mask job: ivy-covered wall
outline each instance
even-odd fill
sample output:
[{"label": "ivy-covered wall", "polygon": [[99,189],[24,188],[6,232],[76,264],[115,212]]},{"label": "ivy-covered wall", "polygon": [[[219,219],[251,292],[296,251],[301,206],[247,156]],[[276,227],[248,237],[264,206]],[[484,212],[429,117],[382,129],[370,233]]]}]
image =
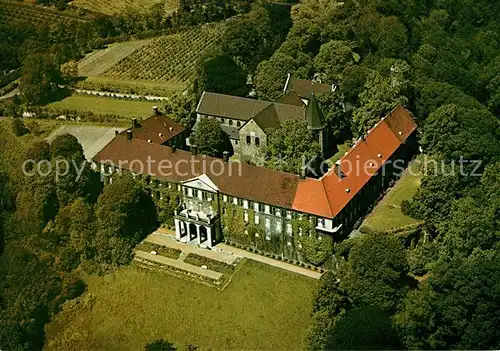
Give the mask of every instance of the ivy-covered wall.
[{"label": "ivy-covered wall", "polygon": [[149,175],[141,178],[141,181],[144,188],[149,191],[157,208],[159,221],[164,226],[170,228],[174,228],[174,220],[175,210],[179,209],[182,197],[182,192],[178,191],[177,184],[164,182],[156,179],[152,179]]}]

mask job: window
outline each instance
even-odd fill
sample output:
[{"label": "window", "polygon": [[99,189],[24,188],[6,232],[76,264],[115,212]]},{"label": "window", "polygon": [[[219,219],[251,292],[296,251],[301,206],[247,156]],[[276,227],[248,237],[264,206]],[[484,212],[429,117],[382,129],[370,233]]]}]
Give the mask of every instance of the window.
[{"label": "window", "polygon": [[234,205],[238,205],[238,198],[237,197],[233,197],[233,203]]},{"label": "window", "polygon": [[192,196],[194,197],[198,197],[199,195],[199,191],[195,189],[194,191],[193,189],[193,193]]},{"label": "window", "polygon": [[244,209],[248,209],[249,207],[249,205],[248,200],[243,200],[243,207]]},{"label": "window", "polygon": [[276,231],[279,233],[283,232],[282,231],[282,222],[281,220],[277,220],[276,223]]},{"label": "window", "polygon": [[259,212],[259,204],[255,202],[254,205],[254,210],[255,212]]},{"label": "window", "polygon": [[259,215],[257,214],[255,214],[255,224],[258,225],[259,225],[260,221]]},{"label": "window", "polygon": [[265,211],[263,211],[267,214],[270,214],[270,206],[269,205],[265,205]]},{"label": "window", "polygon": [[246,140],[247,145],[250,145],[251,143],[251,138],[252,137],[248,136],[247,135]]},{"label": "window", "polygon": [[229,121],[229,125],[232,126],[233,124],[233,120],[230,119]]},{"label": "window", "polygon": [[261,138],[257,137],[255,139],[255,146],[258,147],[260,146],[260,139]]},{"label": "window", "polygon": [[244,222],[247,223],[248,223],[249,219],[249,217],[247,211],[245,211],[244,214]]},{"label": "window", "polygon": [[227,202],[228,200],[227,195],[223,195],[223,202]]},{"label": "window", "polygon": [[292,212],[290,211],[286,211],[286,218],[288,219],[292,219]]},{"label": "window", "polygon": [[238,145],[239,141],[238,143],[238,140],[235,140],[235,145]]},{"label": "window", "polygon": [[236,124],[238,128],[241,127],[241,122],[239,121],[238,120]]},{"label": "window", "polygon": [[292,225],[291,223],[287,223],[286,226],[286,231],[287,235],[292,236],[293,232]]},{"label": "window", "polygon": [[224,118],[221,118],[221,123],[224,124],[225,122]]},{"label": "window", "polygon": [[322,218],[318,218],[318,227],[324,227],[324,220]]},{"label": "window", "polygon": [[259,212],[264,212],[264,208],[266,207],[262,204],[258,204],[259,208]]}]

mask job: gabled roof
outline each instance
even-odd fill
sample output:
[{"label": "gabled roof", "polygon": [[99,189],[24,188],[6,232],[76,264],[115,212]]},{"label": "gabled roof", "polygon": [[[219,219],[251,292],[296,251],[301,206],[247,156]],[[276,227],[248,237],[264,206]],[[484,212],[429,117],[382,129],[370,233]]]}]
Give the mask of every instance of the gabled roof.
[{"label": "gabled roof", "polygon": [[337,163],[329,172],[319,179],[306,179],[299,182],[293,206],[295,210],[328,218],[332,218],[339,214],[357,194],[391,157],[401,145],[416,129],[416,125],[410,115],[402,106],[398,106],[371,129],[367,134],[358,140],[355,144]]},{"label": "gabled roof", "polygon": [[298,79],[293,77],[289,74],[284,89],[284,93],[289,93],[287,92],[293,91],[302,99],[309,99],[311,93],[319,94],[333,91],[333,85],[321,83],[314,82],[309,80],[302,79]]},{"label": "gabled roof", "polygon": [[[225,194],[284,208],[291,208],[299,179],[297,175],[249,165],[243,163],[230,161],[226,163],[220,159],[202,155],[195,155],[183,150],[174,150],[170,147],[146,142],[137,139],[127,140],[126,136],[118,135],[110,143],[93,158],[94,162],[108,164],[138,173],[148,174],[157,178],[179,183],[205,175]],[[151,164],[150,168],[143,166]]]},{"label": "gabled roof", "polygon": [[263,110],[253,118],[255,122],[264,132],[269,129],[275,129],[280,127],[280,122],[278,118],[277,112],[274,104],[271,104]]},{"label": "gabled roof", "polygon": [[298,94],[294,91],[293,90],[286,92],[286,93],[276,100],[276,102],[284,104],[293,105],[301,107],[305,107],[305,104]]},{"label": "gabled roof", "polygon": [[206,115],[236,119],[247,121],[251,119],[260,112],[271,104],[270,102],[252,99],[229,95],[220,94],[208,92],[204,92],[201,98],[196,111],[198,113]]},{"label": "gabled roof", "polygon": [[326,125],[323,121],[322,114],[317,101],[314,93],[311,93],[309,103],[306,108],[306,119],[308,123],[308,129],[313,130],[320,130],[324,129]]},{"label": "gabled roof", "polygon": [[152,143],[161,144],[171,139],[186,130],[185,128],[168,117],[164,115],[154,115],[142,121],[137,121],[138,125],[137,125],[122,132],[121,134],[125,136],[128,131],[132,131],[133,138],[139,139],[145,141],[151,141]]}]

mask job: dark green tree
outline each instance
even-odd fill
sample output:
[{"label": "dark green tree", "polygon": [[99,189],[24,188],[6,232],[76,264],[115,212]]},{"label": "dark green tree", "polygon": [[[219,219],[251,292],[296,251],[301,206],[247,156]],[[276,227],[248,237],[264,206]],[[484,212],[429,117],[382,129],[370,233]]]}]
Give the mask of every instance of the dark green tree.
[{"label": "dark green tree", "polygon": [[408,265],[403,245],[397,238],[389,234],[374,232],[354,239],[354,244],[349,253],[347,264],[343,268],[340,278],[340,287],[358,304],[364,304],[378,307],[386,311],[392,311],[397,305],[399,300],[403,298],[407,290],[407,279]]},{"label": "dark green tree", "polygon": [[232,152],[228,135],[223,131],[218,120],[207,118],[202,118],[199,122],[197,131],[190,136],[190,141],[191,145],[195,145],[198,147],[198,151],[202,154],[218,157],[221,157],[224,151]]},{"label": "dark green tree", "polygon": [[29,131],[27,127],[25,125],[21,118],[14,118],[12,121],[12,127],[13,131],[16,136],[22,136],[28,133],[29,133]]},{"label": "dark green tree", "polygon": [[55,92],[59,90],[58,86],[61,82],[61,74],[59,66],[52,55],[45,54],[33,54],[27,56],[23,63],[23,67],[19,89],[23,100],[26,104],[33,105],[38,105],[50,101],[54,96]]},{"label": "dark green tree", "polygon": [[247,84],[247,78],[245,73],[231,57],[223,54],[203,60],[197,69],[197,73],[194,84],[194,90],[199,97],[205,91],[216,93],[240,96],[246,96],[249,91]]},{"label": "dark green tree", "polygon": [[304,166],[309,164],[314,170],[321,161],[321,151],[319,143],[315,141],[312,134],[307,128],[307,122],[303,121],[288,121],[273,131],[268,135],[267,152],[268,158],[266,162],[268,167],[275,169],[298,174],[302,172]]}]

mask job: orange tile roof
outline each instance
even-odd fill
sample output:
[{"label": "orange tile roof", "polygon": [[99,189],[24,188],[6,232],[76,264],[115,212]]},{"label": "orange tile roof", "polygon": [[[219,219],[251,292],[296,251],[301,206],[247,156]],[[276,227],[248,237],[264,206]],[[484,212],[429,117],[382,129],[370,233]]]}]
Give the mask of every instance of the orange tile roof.
[{"label": "orange tile roof", "polygon": [[416,126],[408,112],[403,107],[399,106],[373,127],[366,135],[359,139],[353,147],[338,162],[343,176],[339,177],[339,172],[335,166],[320,179],[306,179],[299,182],[295,199],[292,207],[296,210],[324,217],[332,218],[339,214],[342,210],[390,158],[403,142],[416,130]]}]

